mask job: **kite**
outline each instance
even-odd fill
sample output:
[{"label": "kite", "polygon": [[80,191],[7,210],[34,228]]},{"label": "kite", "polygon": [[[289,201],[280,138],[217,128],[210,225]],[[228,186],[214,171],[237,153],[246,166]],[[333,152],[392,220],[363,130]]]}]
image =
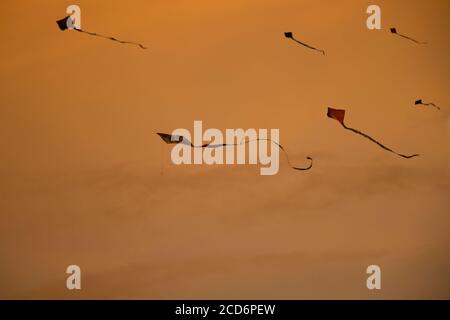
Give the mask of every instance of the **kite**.
[{"label": "kite", "polygon": [[415,101],[415,105],[433,106],[434,107],[440,110],[440,107],[436,105],[433,103],[426,103],[421,100],[423,99],[420,99]]},{"label": "kite", "polygon": [[366,134],[359,131],[355,129],[348,127],[344,124],[345,112],[345,110],[339,109],[334,109],[329,107],[328,110],[327,115],[328,117],[336,120],[346,129],[363,136],[364,137],[370,140],[378,145],[382,148],[397,155],[407,159],[419,156],[419,154],[407,155],[402,154],[398,153],[387,147],[382,144]]},{"label": "kite", "polygon": [[291,32],[285,32],[284,34],[286,38],[291,39],[296,42],[310,49],[316,50],[317,51],[322,52],[323,55],[325,55],[325,51],[320,49],[318,49],[300,41],[294,38],[293,33]]},{"label": "kite", "polygon": [[313,164],[313,159],[309,156],[305,158],[311,161],[308,167],[296,167],[291,164],[289,157],[283,146],[276,142],[270,139],[263,139],[259,138],[254,140],[248,140],[242,141],[238,143],[229,144],[225,143],[212,145],[208,143],[201,145],[196,146],[191,142],[183,136],[179,136],[163,133],[157,133],[164,142],[168,144],[176,144],[180,143],[191,146],[193,148],[214,148],[230,146],[235,146],[239,145],[246,144],[253,141],[269,141],[273,143],[279,147],[284,153],[286,157],[288,163],[291,168],[295,170],[304,171],[311,169]]},{"label": "kite", "polygon": [[395,34],[402,37],[412,41],[418,44],[427,44],[427,42],[421,42],[409,37],[405,35],[403,35],[397,32],[396,28],[390,28],[391,33]]},{"label": "kite", "polygon": [[[143,49],[147,49],[148,48],[143,45],[138,43],[127,41],[125,41],[119,40],[113,37],[106,36],[76,28],[73,28],[73,30],[90,35],[100,37],[114,41],[124,44],[130,44],[138,46]],[[56,21],[57,24],[60,30],[63,31],[69,29],[68,24],[72,24],[72,17],[68,16],[64,18]]]}]

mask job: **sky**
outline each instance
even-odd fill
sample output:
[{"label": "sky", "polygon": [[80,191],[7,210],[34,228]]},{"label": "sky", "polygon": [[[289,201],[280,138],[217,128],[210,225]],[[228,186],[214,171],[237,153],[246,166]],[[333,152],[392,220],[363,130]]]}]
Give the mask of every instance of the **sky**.
[{"label": "sky", "polygon": [[[448,91],[450,80],[450,4],[447,0],[413,1],[296,1],[282,0],[178,1],[24,1],[3,0],[0,4],[0,146],[0,299],[450,299],[450,199],[450,96]],[[202,120],[204,128],[279,128],[281,141],[294,165],[304,165],[306,155],[315,158],[312,170],[302,172],[290,169],[281,153],[279,174],[261,177],[258,165],[174,165],[170,158],[171,148],[154,133],[184,128],[192,131],[194,120]],[[145,44],[147,50],[72,31],[60,31],[54,21],[64,17],[67,5],[80,5],[82,29]],[[346,125],[366,132],[400,153],[420,153],[419,157],[405,160],[346,130],[325,115],[329,106],[346,110]],[[82,290],[66,289],[66,267],[73,264],[81,266]],[[366,8],[371,4],[380,5],[382,30],[368,30]],[[380,265],[382,290],[368,290],[366,268],[371,265]],[[304,48],[283,36],[289,30],[296,38],[326,51],[326,55]],[[429,44],[421,46],[389,33],[390,27]],[[437,103],[441,108],[414,107],[415,99]]]}]

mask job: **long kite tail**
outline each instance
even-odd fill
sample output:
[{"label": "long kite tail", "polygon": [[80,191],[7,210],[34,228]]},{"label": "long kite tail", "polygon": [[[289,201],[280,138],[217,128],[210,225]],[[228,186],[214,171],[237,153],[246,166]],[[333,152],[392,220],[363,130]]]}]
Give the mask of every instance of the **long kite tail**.
[{"label": "long kite tail", "polygon": [[440,110],[440,107],[433,103],[422,103],[427,106],[432,106]]},{"label": "long kite tail", "polygon": [[73,29],[79,32],[89,34],[89,35],[101,37],[107,39],[118,42],[124,44],[130,44],[138,46],[143,49],[147,49],[148,48],[139,43],[129,41],[125,41],[117,39],[116,38],[103,35],[87,31],[80,29],[75,29],[77,28]]},{"label": "long kite tail", "polygon": [[407,155],[402,154],[398,153],[391,149],[385,146],[376,140],[364,133],[352,128],[348,127],[343,123],[340,124],[346,129],[363,136],[364,137],[370,140],[378,145],[382,148],[397,155],[407,159],[419,156],[419,154]]},{"label": "long kite tail", "polygon": [[421,42],[408,36],[398,33],[396,33],[397,35],[409,40],[410,40],[418,44],[427,44],[427,42]]},{"label": "long kite tail", "polygon": [[420,99],[415,101],[415,105],[419,105],[430,106],[437,108],[438,110],[442,109],[440,107],[433,103],[432,102],[428,103],[422,101],[422,99]]},{"label": "long kite tail", "polygon": [[283,146],[277,142],[270,139],[256,139],[256,141],[261,141],[259,140],[265,141],[269,141],[272,143],[273,143],[279,147],[283,152],[284,153],[288,163],[291,168],[295,170],[305,171],[311,169],[313,165],[313,159],[309,156],[306,157],[306,159],[310,160],[310,164],[306,167],[296,167],[291,164],[289,157],[287,152]]},{"label": "long kite tail", "polygon": [[222,144],[214,146],[210,146],[211,144],[209,143],[197,146],[195,145],[191,142],[190,144],[192,148],[199,148],[214,147],[221,147],[226,146],[226,144]]},{"label": "long kite tail", "polygon": [[325,51],[321,49],[316,48],[309,45],[298,40],[294,38],[291,39],[302,45],[310,49],[315,50],[321,52],[322,52],[323,55],[325,55]]},{"label": "long kite tail", "polygon": [[310,156],[306,157],[306,159],[310,160],[310,164],[306,167],[296,167],[291,164],[289,157],[287,152],[282,145],[277,142],[270,139],[264,138],[266,139],[261,139],[257,138],[259,139],[248,140],[244,140],[240,142],[236,143],[229,144],[223,143],[224,144],[211,145],[211,143],[205,144],[200,146],[196,146],[191,143],[191,147],[196,148],[213,148],[231,146],[235,146],[257,141],[269,141],[274,144],[278,146],[283,152],[284,153],[288,163],[291,168],[295,170],[305,171],[311,169],[313,165],[313,160]]}]

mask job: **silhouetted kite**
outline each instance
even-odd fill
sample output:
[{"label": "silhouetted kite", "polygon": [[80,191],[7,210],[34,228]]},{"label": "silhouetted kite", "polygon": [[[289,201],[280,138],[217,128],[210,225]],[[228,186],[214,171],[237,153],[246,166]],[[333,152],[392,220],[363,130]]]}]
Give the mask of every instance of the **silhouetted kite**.
[{"label": "silhouetted kite", "polygon": [[197,146],[196,146],[191,142],[183,136],[179,136],[163,133],[157,133],[163,141],[169,144],[176,144],[180,143],[191,146],[193,148],[214,148],[230,146],[235,146],[239,145],[246,144],[253,141],[269,141],[273,143],[279,147],[284,153],[286,157],[287,161],[289,165],[292,169],[297,170],[303,171],[311,169],[313,164],[313,159],[309,156],[305,158],[311,161],[308,167],[296,167],[291,164],[288,154],[285,150],[283,146],[276,142],[270,139],[260,139],[260,138],[252,140],[248,140],[242,141],[238,143],[228,144],[225,143],[212,145],[209,143]]},{"label": "silhouetted kite", "polygon": [[440,110],[440,107],[436,105],[433,103],[426,103],[421,100],[423,99],[420,99],[415,101],[415,105],[433,106],[434,107]]},{"label": "silhouetted kite", "polygon": [[320,49],[318,49],[300,41],[294,38],[293,33],[291,32],[285,32],[284,34],[286,38],[291,39],[296,42],[310,49],[315,50],[321,52],[322,52],[323,55],[325,55],[325,51]]},{"label": "silhouetted kite", "polygon": [[403,35],[397,32],[396,28],[390,28],[391,33],[395,34],[404,38],[412,41],[418,44],[427,44],[427,42],[421,42],[414,39],[405,35]]},{"label": "silhouetted kite", "polygon": [[339,109],[334,109],[329,107],[328,110],[327,115],[328,117],[336,120],[346,129],[363,136],[364,137],[370,140],[378,145],[382,148],[388,151],[407,159],[419,156],[419,154],[407,155],[400,154],[385,146],[376,140],[366,134],[359,131],[355,129],[347,127],[344,122],[345,114],[345,110]]},{"label": "silhouetted kite", "polygon": [[[130,44],[138,46],[143,49],[147,49],[146,47],[141,44],[133,42],[119,40],[113,37],[106,36],[99,34],[82,30],[83,29],[78,29],[74,27],[73,30],[90,35],[100,37],[114,41],[124,44]],[[56,21],[58,26],[62,32],[63,31],[69,29],[68,24],[68,23],[72,24],[72,17],[68,16],[64,18]]]}]

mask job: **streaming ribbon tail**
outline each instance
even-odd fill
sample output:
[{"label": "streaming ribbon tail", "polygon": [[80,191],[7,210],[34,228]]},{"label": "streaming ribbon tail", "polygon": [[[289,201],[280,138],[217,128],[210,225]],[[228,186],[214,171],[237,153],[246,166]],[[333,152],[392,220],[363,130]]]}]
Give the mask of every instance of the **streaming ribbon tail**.
[{"label": "streaming ribbon tail", "polygon": [[439,111],[440,109],[440,107],[433,103],[425,103],[427,104],[423,104],[427,106],[432,106],[438,109]]},{"label": "streaming ribbon tail", "polygon": [[292,38],[293,40],[302,45],[310,49],[315,50],[321,52],[322,52],[323,55],[325,55],[325,51],[311,46],[296,39]]},{"label": "streaming ribbon tail", "polygon": [[210,144],[205,144],[201,146],[196,146],[191,143],[191,146],[197,148],[214,148],[230,146],[235,146],[257,141],[269,141],[274,144],[278,146],[283,152],[284,153],[288,163],[291,168],[295,170],[304,171],[311,169],[313,165],[313,160],[310,156],[306,157],[310,162],[310,164],[306,167],[296,167],[291,164],[288,154],[282,145],[270,139],[256,139],[252,140],[245,140],[238,143],[229,144],[223,143],[225,144],[219,144],[213,145],[209,143]]},{"label": "streaming ribbon tail", "polygon": [[230,146],[234,146],[246,144],[257,141],[269,141],[274,144],[278,146],[284,153],[288,163],[291,168],[295,170],[305,171],[311,169],[313,165],[313,160],[310,156],[306,157],[311,163],[306,167],[296,167],[291,164],[288,154],[282,145],[270,139],[264,139],[242,140],[241,142],[229,144],[226,143],[216,144],[207,143],[202,145],[195,145],[187,139],[183,137],[173,140],[172,141],[173,136],[169,135],[170,134],[156,133],[167,143],[181,143],[185,143],[193,148],[217,148]]},{"label": "streaming ribbon tail", "polygon": [[204,148],[208,147],[213,148],[224,146],[225,145],[211,145],[210,143],[197,146],[195,145],[191,142],[190,144],[192,148]]},{"label": "streaming ribbon tail", "polygon": [[134,42],[119,40],[113,37],[111,37],[95,33],[87,31],[80,29],[75,29],[77,28],[73,29],[79,32],[84,33],[85,33],[89,35],[96,36],[114,41],[118,42],[122,44],[130,44],[138,46],[143,49],[148,49],[144,45]]},{"label": "streaming ribbon tail", "polygon": [[306,157],[310,162],[310,164],[306,167],[296,167],[291,164],[287,151],[285,150],[283,146],[276,142],[272,140],[268,139],[263,139],[266,140],[267,140],[275,144],[282,150],[285,155],[286,158],[289,165],[292,169],[302,171],[306,171],[312,168],[313,164],[313,160],[310,156]]},{"label": "streaming ribbon tail", "polygon": [[285,155],[287,161],[290,167],[295,170],[304,171],[311,169],[313,165],[313,160],[310,156],[306,157],[310,162],[310,164],[306,167],[296,167],[291,164],[288,154],[284,147],[280,144],[270,139],[257,139],[255,140],[248,140],[240,142],[239,144],[245,144],[254,141],[268,141],[278,146],[280,150],[282,150]]},{"label": "streaming ribbon tail", "polygon": [[[310,164],[306,167],[296,167],[291,165],[289,159],[288,162],[292,169],[302,171],[306,171],[311,169],[313,165],[313,160],[312,158],[308,156],[309,157],[305,157],[310,161]],[[287,158],[287,153],[285,153],[286,155]]]},{"label": "streaming ribbon tail", "polygon": [[412,41],[418,44],[427,44],[427,42],[421,42],[409,37],[408,36],[397,33],[397,35],[398,35],[404,38]]},{"label": "streaming ribbon tail", "polygon": [[352,128],[348,127],[343,123],[341,123],[344,128],[360,135],[370,140],[378,145],[382,148],[399,156],[404,158],[409,159],[414,157],[419,156],[419,154],[407,155],[402,154],[398,153],[391,149],[385,146],[376,140],[364,133]]}]

